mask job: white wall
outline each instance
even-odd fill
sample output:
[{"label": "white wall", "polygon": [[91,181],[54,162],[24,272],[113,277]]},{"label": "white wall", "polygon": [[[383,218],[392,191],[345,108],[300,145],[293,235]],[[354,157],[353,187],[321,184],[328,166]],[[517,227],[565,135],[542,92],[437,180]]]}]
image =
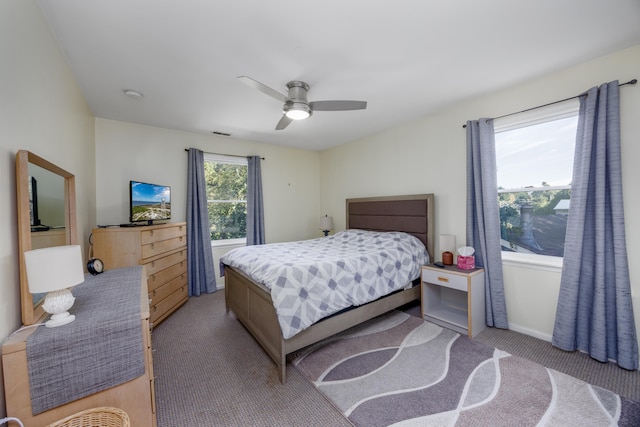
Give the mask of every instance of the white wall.
[{"label": "white wall", "polygon": [[[261,163],[264,197],[265,237],[268,243],[320,237],[321,232],[317,230],[321,213],[319,209],[319,153],[217,136],[178,131],[102,119],[96,119],[97,224],[110,225],[128,222],[129,180],[135,180],[170,185],[172,189],[172,221],[184,221],[186,216],[187,154],[184,149],[192,147],[208,152],[235,155],[258,155],[265,158]],[[215,250],[216,260],[228,248]]]},{"label": "white wall", "polygon": [[[455,234],[459,246],[465,243],[466,147],[466,134],[462,126],[466,121],[483,117],[495,117],[577,95],[590,88],[612,80],[623,82],[640,77],[640,45],[608,56],[539,78],[500,92],[491,94],[459,104],[439,113],[374,136],[328,150],[321,154],[321,207],[333,215],[338,229],[344,228],[344,198],[400,194],[435,193],[436,198],[436,234],[447,233]],[[509,264],[504,266],[505,291],[509,320],[512,328],[548,340],[553,329],[561,271],[545,268]],[[640,180],[640,170],[637,166],[640,150],[638,143],[640,132],[640,85],[621,87],[621,115],[625,209],[627,240],[636,325],[636,329],[640,332],[640,264],[634,261],[640,258],[640,223],[634,220],[640,207],[640,199],[637,195],[637,184]],[[440,252],[436,242],[436,255]]]},{"label": "white wall", "polygon": [[[21,149],[26,149],[58,165],[76,176],[79,239],[84,244],[88,241],[89,221],[95,217],[95,200],[93,196],[95,185],[94,162],[94,120],[39,11],[33,1],[17,0],[2,0],[0,4],[0,141],[0,342],[21,325],[19,298],[19,281],[15,176],[15,153]],[[3,387],[0,385],[0,418],[5,415]]]}]

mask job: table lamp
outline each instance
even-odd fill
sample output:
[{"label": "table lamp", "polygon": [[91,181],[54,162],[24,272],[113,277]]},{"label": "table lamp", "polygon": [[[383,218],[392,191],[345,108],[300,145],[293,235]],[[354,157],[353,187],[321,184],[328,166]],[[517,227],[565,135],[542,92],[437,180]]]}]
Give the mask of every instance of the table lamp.
[{"label": "table lamp", "polygon": [[68,313],[75,300],[69,288],[84,282],[84,275],[81,251],[79,245],[66,245],[32,250],[24,253],[29,292],[33,294],[42,293],[47,293],[43,305],[43,310],[53,316],[44,324],[48,327],[55,327],[67,324],[75,320],[75,316]]},{"label": "table lamp", "polygon": [[324,217],[321,217],[320,224],[320,230],[322,230],[324,234],[324,236],[327,236],[330,230],[334,229],[333,219],[332,217],[328,217],[326,214]]}]

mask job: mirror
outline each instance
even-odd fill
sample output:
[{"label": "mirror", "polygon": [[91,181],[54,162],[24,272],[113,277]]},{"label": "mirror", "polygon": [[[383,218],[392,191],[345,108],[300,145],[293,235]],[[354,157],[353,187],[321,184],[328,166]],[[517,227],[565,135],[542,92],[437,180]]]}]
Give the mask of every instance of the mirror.
[{"label": "mirror", "polygon": [[43,295],[33,295],[29,292],[23,253],[32,249],[54,246],[77,244],[77,231],[75,189],[75,179],[74,175],[38,156],[26,150],[20,150],[16,155],[16,170],[18,233],[20,268],[20,288],[22,321],[23,325],[31,325],[43,319],[46,315],[42,307]]}]

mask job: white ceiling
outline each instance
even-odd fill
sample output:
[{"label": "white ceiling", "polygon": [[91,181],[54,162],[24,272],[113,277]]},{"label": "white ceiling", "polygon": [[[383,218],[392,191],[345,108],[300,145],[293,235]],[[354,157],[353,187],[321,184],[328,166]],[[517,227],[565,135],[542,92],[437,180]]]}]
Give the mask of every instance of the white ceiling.
[{"label": "white ceiling", "polygon": [[[314,150],[320,150],[372,134],[434,112],[459,101],[487,93],[640,43],[640,0],[547,0],[525,1],[503,0],[316,0],[37,0],[95,117],[200,133],[223,132],[237,138]],[[340,112],[319,112],[280,131],[273,130],[282,114],[282,103],[241,83],[236,77],[246,75],[286,94],[285,84],[291,80],[302,80],[310,84],[309,100],[342,99],[368,101],[367,110]],[[145,94],[141,100],[124,96],[124,89],[134,89]]]}]

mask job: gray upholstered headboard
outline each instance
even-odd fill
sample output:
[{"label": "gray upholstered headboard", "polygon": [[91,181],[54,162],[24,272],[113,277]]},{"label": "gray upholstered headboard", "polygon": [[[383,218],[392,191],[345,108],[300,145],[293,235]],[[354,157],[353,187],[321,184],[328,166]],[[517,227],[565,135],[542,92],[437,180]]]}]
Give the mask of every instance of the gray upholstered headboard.
[{"label": "gray upholstered headboard", "polygon": [[362,229],[380,231],[402,231],[418,237],[425,245],[432,259],[434,258],[434,194],[428,194],[415,195],[357,198],[346,199],[346,229]]}]

